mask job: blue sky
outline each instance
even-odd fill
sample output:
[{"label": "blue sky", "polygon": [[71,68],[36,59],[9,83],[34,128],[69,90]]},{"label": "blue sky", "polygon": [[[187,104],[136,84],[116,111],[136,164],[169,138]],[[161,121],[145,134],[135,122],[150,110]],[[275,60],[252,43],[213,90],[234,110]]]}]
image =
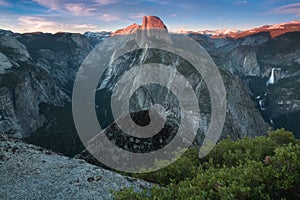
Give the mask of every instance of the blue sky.
[{"label": "blue sky", "polygon": [[72,32],[99,31],[106,30],[113,31],[117,29],[125,27],[133,23],[141,23],[143,15],[155,15],[160,17],[165,23],[171,31],[188,30],[222,29],[225,28],[242,30],[264,25],[286,22],[296,20],[300,20],[300,2],[292,0],[285,1],[279,0],[267,0],[263,1],[259,0],[206,0],[204,1],[198,0],[101,0],[0,0],[0,29],[8,29],[17,32],[29,32],[38,31],[49,32],[68,31]]}]

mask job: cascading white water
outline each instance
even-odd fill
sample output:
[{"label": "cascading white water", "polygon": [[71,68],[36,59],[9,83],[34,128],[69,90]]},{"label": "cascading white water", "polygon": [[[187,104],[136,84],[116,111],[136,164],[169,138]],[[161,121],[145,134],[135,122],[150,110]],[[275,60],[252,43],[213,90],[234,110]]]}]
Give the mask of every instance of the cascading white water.
[{"label": "cascading white water", "polygon": [[263,111],[266,111],[268,109],[264,107],[264,100],[259,100],[260,109]]},{"label": "cascading white water", "polygon": [[272,68],[271,76],[270,77],[266,84],[267,86],[275,83],[275,70],[279,70],[278,71],[282,69],[279,68]]}]

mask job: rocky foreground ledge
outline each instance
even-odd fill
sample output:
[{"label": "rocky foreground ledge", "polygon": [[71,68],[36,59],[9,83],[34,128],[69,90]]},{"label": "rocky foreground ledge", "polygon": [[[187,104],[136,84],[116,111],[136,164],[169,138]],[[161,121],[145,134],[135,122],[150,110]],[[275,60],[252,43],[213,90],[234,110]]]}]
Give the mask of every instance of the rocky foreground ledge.
[{"label": "rocky foreground ledge", "polygon": [[83,160],[78,159],[74,159],[59,155],[53,152],[33,145],[27,144],[19,140],[8,138],[0,134],[0,197],[6,199],[102,199],[114,199],[110,190],[119,190],[126,187],[133,187],[136,191],[151,187],[151,184],[140,180],[127,177],[121,175],[87,163]]}]

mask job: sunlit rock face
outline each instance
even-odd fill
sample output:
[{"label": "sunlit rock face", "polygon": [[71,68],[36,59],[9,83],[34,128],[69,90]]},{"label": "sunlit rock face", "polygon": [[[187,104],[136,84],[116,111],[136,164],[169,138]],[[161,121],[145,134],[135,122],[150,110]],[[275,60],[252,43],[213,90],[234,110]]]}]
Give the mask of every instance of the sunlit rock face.
[{"label": "sunlit rock face", "polygon": [[143,18],[142,29],[153,28],[159,28],[164,29],[168,28],[166,26],[160,18],[156,16],[146,16]]},{"label": "sunlit rock face", "polygon": [[153,16],[146,16],[143,18],[143,22],[142,25],[139,25],[135,23],[123,29],[120,29],[112,33],[111,36],[120,35],[127,35],[136,33],[138,30],[147,29],[167,29],[166,25],[163,22],[159,17]]},{"label": "sunlit rock face", "polygon": [[111,36],[118,35],[126,35],[135,33],[138,29],[140,29],[141,26],[135,23],[123,29],[120,29],[111,34]]}]

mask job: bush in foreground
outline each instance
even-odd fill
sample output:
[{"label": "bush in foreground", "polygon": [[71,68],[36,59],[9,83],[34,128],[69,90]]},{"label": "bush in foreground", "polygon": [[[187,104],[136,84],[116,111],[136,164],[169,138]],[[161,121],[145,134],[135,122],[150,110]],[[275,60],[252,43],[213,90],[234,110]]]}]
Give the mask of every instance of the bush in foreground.
[{"label": "bush in foreground", "polygon": [[153,199],[157,200],[164,199],[263,199],[300,199],[300,145],[299,140],[294,139],[293,133],[280,129],[269,133],[268,137],[262,136],[251,139],[247,138],[232,142],[229,138],[218,143],[215,147],[205,159],[200,160],[197,156],[198,154],[197,149],[190,149],[179,159],[174,163],[167,167],[158,171],[144,174],[134,174],[132,176],[156,183],[159,185],[150,190],[145,190],[139,193],[134,192],[131,187],[119,192],[114,192],[115,199],[119,200],[124,199]]}]

